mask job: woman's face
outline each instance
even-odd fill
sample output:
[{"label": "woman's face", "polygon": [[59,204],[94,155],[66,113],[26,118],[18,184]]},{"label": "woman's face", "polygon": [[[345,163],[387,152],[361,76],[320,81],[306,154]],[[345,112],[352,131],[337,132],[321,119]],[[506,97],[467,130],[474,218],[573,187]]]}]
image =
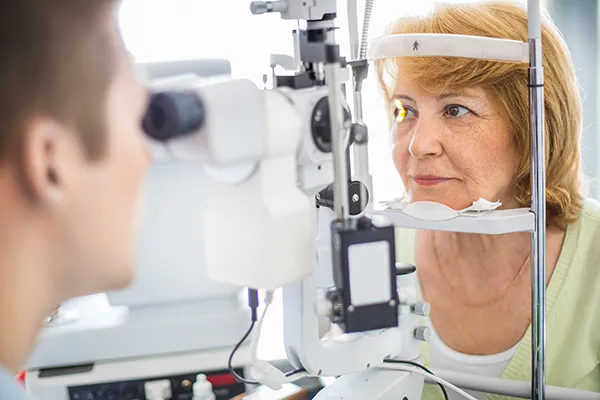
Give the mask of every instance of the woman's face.
[{"label": "woman's face", "polygon": [[488,95],[480,88],[471,88],[432,95],[419,90],[417,86],[399,77],[391,104],[394,117],[393,128],[393,157],[396,168],[400,174],[411,202],[422,201],[432,201],[442,203],[456,210],[465,208],[481,197],[491,201],[501,200],[504,208],[517,207],[512,180],[516,171],[518,159],[505,118],[499,114]]}]

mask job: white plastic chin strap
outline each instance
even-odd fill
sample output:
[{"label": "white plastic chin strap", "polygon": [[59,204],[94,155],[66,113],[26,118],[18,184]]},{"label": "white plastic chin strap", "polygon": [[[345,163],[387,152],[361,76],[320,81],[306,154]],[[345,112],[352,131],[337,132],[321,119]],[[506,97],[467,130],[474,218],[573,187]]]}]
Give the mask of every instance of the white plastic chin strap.
[{"label": "white plastic chin strap", "polygon": [[515,40],[502,39],[474,36],[447,34],[397,34],[379,37],[370,42],[367,59],[372,60],[397,57],[428,56],[459,57],[497,61],[529,63],[529,48],[528,43]]}]

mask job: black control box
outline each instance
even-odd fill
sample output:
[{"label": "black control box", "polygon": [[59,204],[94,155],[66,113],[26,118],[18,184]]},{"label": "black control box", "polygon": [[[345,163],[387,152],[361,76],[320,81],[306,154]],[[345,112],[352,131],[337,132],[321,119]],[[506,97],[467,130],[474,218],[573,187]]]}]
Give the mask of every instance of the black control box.
[{"label": "black control box", "polygon": [[336,289],[328,296],[333,305],[333,321],[342,327],[346,333],[362,332],[390,328],[398,326],[398,300],[396,288],[395,247],[395,234],[393,225],[375,225],[371,219],[364,217],[357,220],[349,220],[344,222],[336,221],[332,223],[332,242],[334,277]]}]

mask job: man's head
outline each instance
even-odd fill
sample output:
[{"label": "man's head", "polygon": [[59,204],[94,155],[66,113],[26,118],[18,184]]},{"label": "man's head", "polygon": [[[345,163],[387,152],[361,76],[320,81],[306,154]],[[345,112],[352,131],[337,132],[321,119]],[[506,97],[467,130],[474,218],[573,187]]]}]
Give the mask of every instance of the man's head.
[{"label": "man's head", "polygon": [[128,284],[133,278],[134,245],[139,198],[144,174],[149,163],[149,155],[141,129],[141,120],[146,109],[147,94],[135,77],[134,70],[117,28],[117,0],[6,0],[0,7],[0,86],[0,182],[3,193],[0,200],[15,210],[5,210],[16,223],[31,231],[50,256],[44,272],[57,280],[52,283],[59,296],[69,297],[118,288]]}]

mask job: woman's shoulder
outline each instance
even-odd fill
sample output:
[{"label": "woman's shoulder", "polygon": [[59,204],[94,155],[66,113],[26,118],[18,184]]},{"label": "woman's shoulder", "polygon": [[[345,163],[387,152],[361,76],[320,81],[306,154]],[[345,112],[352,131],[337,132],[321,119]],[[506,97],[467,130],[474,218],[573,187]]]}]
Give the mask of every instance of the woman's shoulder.
[{"label": "woman's shoulder", "polygon": [[585,199],[581,213],[578,219],[568,227],[563,245],[561,256],[562,261],[585,269],[590,268],[588,272],[598,274],[598,279],[600,279],[600,202],[593,199]]},{"label": "woman's shoulder", "polygon": [[[551,284],[557,283],[556,289],[564,287],[567,291],[573,294],[582,293],[591,301],[597,301],[600,305],[600,202],[592,199],[585,199],[583,209],[577,221],[573,223],[568,227],[559,259],[553,275]],[[574,297],[574,302],[582,299],[578,295]]]},{"label": "woman's shoulder", "polygon": [[593,223],[600,224],[600,202],[594,199],[588,198],[584,199],[583,208],[580,218],[589,223]]},{"label": "woman's shoulder", "polygon": [[579,219],[568,227],[559,259],[547,289],[548,322],[548,341],[553,350],[548,350],[561,367],[553,370],[561,384],[567,378],[564,373],[566,365],[571,374],[577,374],[577,381],[581,383],[579,388],[589,389],[582,379],[595,369],[600,359],[600,349],[598,339],[598,332],[600,328],[600,315],[597,311],[600,306],[600,202],[592,199],[586,199]]},{"label": "woman's shoulder", "polygon": [[[593,199],[585,199],[584,202],[582,211],[577,221],[570,226],[567,231],[567,237],[574,236],[572,242],[576,245],[577,249],[572,250],[579,252],[584,251],[584,255],[590,252],[596,255],[600,255],[600,202]],[[596,258],[594,261],[600,262],[600,258]]]}]

